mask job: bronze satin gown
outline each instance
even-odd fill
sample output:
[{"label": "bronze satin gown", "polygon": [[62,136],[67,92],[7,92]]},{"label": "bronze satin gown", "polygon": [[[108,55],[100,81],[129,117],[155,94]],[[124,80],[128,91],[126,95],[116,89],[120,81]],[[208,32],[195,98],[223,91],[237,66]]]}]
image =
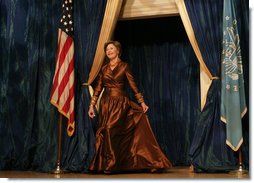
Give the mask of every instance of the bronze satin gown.
[{"label": "bronze satin gown", "polygon": [[139,91],[134,80],[134,78],[127,63],[120,61],[113,71],[108,64],[103,66],[98,76],[98,82],[93,96],[97,99],[104,86],[105,89],[100,102],[99,119],[99,127],[96,133],[96,150],[94,158],[91,163],[89,169],[94,172],[113,172],[145,170],[160,169],[167,169],[172,167],[171,163],[163,153],[160,148],[153,133],[146,114],[143,113],[141,106],[129,100],[124,90],[124,86],[127,79],[131,88],[136,95]]}]

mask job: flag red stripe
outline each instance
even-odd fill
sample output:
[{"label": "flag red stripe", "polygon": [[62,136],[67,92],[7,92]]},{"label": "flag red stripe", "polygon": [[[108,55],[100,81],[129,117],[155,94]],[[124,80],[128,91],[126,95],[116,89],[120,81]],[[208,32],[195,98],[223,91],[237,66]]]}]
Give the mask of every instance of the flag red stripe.
[{"label": "flag red stripe", "polygon": [[58,93],[60,97],[59,96],[59,100],[61,96],[64,91],[66,86],[69,81],[71,72],[74,70],[74,57],[72,57],[72,59],[68,66],[68,68],[64,75],[64,77],[63,77],[58,89]]}]

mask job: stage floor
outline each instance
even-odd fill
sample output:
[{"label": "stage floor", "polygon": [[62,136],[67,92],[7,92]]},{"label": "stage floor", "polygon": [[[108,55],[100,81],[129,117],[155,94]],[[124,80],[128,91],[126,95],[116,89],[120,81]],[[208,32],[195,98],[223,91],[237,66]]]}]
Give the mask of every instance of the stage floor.
[{"label": "stage floor", "polygon": [[234,172],[224,173],[193,173],[190,168],[191,167],[173,167],[169,172],[165,173],[146,173],[124,174],[114,174],[110,175],[100,174],[96,174],[74,173],[55,174],[47,173],[43,173],[31,171],[0,171],[0,178],[57,178],[86,179],[110,179],[114,178],[119,179],[141,179],[139,178],[148,179],[212,179],[249,179],[249,172],[245,173]]}]

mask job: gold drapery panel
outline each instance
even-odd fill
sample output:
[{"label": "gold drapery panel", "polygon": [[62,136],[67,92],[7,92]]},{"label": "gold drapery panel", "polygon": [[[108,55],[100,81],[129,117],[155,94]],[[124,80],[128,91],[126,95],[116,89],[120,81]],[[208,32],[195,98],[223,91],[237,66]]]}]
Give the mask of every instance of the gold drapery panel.
[{"label": "gold drapery panel", "polygon": [[120,20],[128,20],[150,18],[161,17],[165,17],[179,15],[177,7],[175,3],[175,0],[131,0],[125,0],[123,3],[121,11],[119,17]]},{"label": "gold drapery panel", "polygon": [[197,43],[193,29],[185,6],[184,0],[175,0],[176,4],[178,8],[179,12],[181,18],[187,34],[190,42],[196,55],[198,60],[200,64],[200,84],[201,104],[201,111],[202,111],[206,103],[207,96],[208,92],[213,80],[216,79],[220,79],[217,77],[213,77],[211,73],[207,67],[204,61],[201,53]]}]

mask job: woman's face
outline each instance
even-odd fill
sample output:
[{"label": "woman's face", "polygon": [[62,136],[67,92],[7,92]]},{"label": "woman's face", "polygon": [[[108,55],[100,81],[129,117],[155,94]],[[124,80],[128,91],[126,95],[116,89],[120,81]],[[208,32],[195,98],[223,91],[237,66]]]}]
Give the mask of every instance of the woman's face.
[{"label": "woman's face", "polygon": [[113,45],[115,44],[109,44],[106,48],[106,53],[107,57],[111,60],[117,58],[119,54],[119,51],[116,46]]}]

